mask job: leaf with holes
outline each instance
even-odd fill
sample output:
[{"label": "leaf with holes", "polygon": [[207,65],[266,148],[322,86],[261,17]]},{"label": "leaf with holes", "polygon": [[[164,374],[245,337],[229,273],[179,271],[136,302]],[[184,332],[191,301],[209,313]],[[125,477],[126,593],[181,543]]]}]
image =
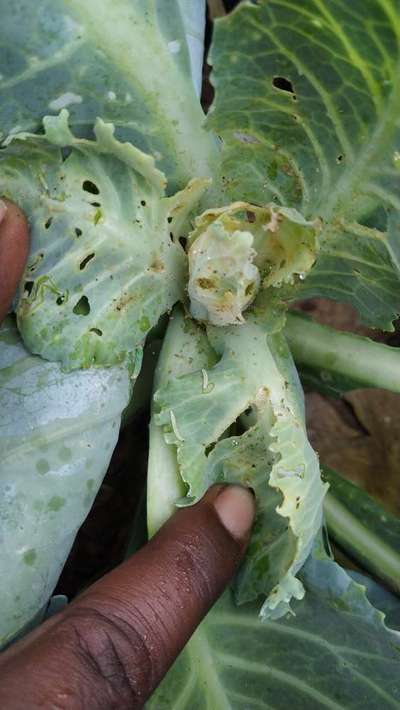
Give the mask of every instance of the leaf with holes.
[{"label": "leaf with holes", "polygon": [[161,316],[182,297],[186,272],[186,257],[178,239],[186,218],[208,185],[207,179],[192,180],[182,192],[168,198],[164,197],[165,177],[155,166],[153,159],[128,143],[122,144],[115,139],[112,126],[98,120],[95,127],[96,141],[75,138],[69,129],[67,112],[63,111],[58,118],[48,117],[44,120],[45,135],[19,134],[12,137],[0,155],[0,192],[11,195],[31,218],[31,250],[16,307],[19,329],[28,349],[50,360],[57,360],[70,369],[95,365],[111,365],[124,362],[132,363],[147,334]]},{"label": "leaf with holes", "polygon": [[[6,643],[33,621],[46,603],[77,529],[89,508],[109,460],[131,384],[140,369],[143,345],[154,355],[154,329],[161,349],[152,404],[147,488],[149,533],[153,534],[175,507],[197,501],[212,482],[231,482],[255,488],[256,520],[242,565],[232,583],[235,603],[227,593],[193,638],[148,707],[229,709],[270,708],[367,708],[400,706],[399,636],[388,630],[357,584],[313,546],[321,536],[324,506],[330,530],[396,590],[398,559],[364,533],[367,527],[345,519],[341,501],[326,496],[317,457],[307,438],[302,389],[283,333],[288,303],[298,297],[320,294],[354,303],[368,323],[390,327],[400,301],[399,200],[399,0],[227,0],[209,3],[210,15],[236,4],[236,10],[216,23],[211,54],[217,99],[205,123],[199,99],[204,51],[205,0],[0,0],[0,193],[17,202],[26,213],[32,232],[30,255],[14,305],[21,342],[11,321],[0,333],[0,563],[1,588],[0,643]],[[313,357],[326,372],[339,368],[346,384],[352,372],[360,382],[396,384],[395,356],[377,343],[349,345],[338,335],[334,345],[311,337]],[[147,368],[130,409],[145,407],[154,367]],[[379,360],[384,377],[361,347]],[[304,350],[304,328],[300,326],[300,349]]]},{"label": "leaf with holes", "polygon": [[206,123],[223,138],[222,178],[228,199],[243,199],[260,204],[273,200],[282,205],[297,208],[308,219],[320,218],[324,225],[319,259],[297,296],[306,297],[321,295],[356,305],[366,324],[391,329],[392,321],[400,311],[400,270],[393,243],[400,244],[399,228],[388,225],[387,210],[400,214],[400,173],[398,169],[400,140],[399,114],[400,98],[399,69],[400,17],[396,0],[375,1],[307,0],[299,3],[282,0],[261,0],[254,4],[246,2],[230,15],[216,23],[211,59],[213,66],[212,80],[216,88],[216,101]]},{"label": "leaf with holes", "polygon": [[[307,439],[303,417],[302,396],[291,357],[282,335],[268,333],[250,318],[246,324],[238,327],[208,329],[208,338],[220,359],[211,369],[204,367],[200,356],[192,358],[191,368],[182,376],[174,376],[174,359],[179,358],[185,341],[184,320],[174,326],[175,346],[164,359],[164,376],[154,398],[154,424],[163,428],[166,444],[176,446],[177,468],[188,489],[189,503],[200,498],[210,484],[219,481],[240,483],[254,487],[258,501],[258,514],[247,556],[236,583],[236,595],[239,602],[251,600],[263,593],[267,598],[261,611],[261,617],[276,618],[287,612],[292,597],[299,599],[304,595],[303,587],[295,576],[309,554],[313,540],[321,525],[323,500],[326,489],[320,478],[318,460]],[[249,407],[253,409],[253,421],[243,434],[230,436],[229,429]]]}]

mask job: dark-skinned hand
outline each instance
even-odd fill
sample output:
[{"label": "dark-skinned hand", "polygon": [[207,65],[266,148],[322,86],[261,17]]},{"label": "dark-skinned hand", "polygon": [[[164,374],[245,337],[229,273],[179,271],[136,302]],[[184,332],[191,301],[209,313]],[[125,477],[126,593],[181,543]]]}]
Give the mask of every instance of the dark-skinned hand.
[{"label": "dark-skinned hand", "polygon": [[[0,655],[0,710],[32,710],[36,708],[58,710],[121,710],[142,708],[202,619],[230,581],[245,551],[256,507],[251,492],[239,486],[213,486],[195,506],[178,510],[144,548],[84,592],[62,611]],[[0,200],[0,322],[7,313],[24,268],[28,252],[29,230],[25,217],[13,203]]]}]

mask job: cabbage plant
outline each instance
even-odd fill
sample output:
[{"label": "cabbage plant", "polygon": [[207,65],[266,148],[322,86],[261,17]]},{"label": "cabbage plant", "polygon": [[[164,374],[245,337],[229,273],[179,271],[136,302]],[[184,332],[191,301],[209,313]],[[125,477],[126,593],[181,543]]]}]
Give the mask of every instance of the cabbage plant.
[{"label": "cabbage plant", "polygon": [[[323,471],[306,435],[302,379],[335,395],[362,385],[400,391],[400,354],[396,349],[317,324],[287,309],[297,301],[319,295],[353,305],[366,325],[391,331],[400,311],[400,28],[398,0],[302,0],[244,0],[230,13],[215,20],[209,60],[215,97],[206,117],[200,105],[204,51],[205,7],[203,0],[36,0],[0,1],[0,193],[18,203],[30,219],[31,253],[11,313],[0,330],[0,642],[4,647],[42,617],[77,532],[90,509],[117,442],[123,411],[128,417],[152,386],[147,489],[148,532],[152,535],[177,506],[191,506],[214,482],[236,482],[253,487],[257,497],[257,516],[246,557],[232,585],[202,623],[151,700],[148,708],[231,710],[266,708],[392,708],[400,705],[399,654],[400,524],[374,501],[333,472]],[[390,590],[340,568],[330,554],[329,534]],[[144,346],[156,337],[164,338],[152,384],[143,362]],[[223,4],[209,1],[212,16]],[[167,317],[166,333],[158,324]]]}]

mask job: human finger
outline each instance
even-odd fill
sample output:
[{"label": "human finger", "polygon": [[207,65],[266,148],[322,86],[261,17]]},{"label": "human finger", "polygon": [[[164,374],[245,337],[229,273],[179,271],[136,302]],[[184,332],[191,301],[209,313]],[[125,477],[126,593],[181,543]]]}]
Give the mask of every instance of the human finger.
[{"label": "human finger", "polygon": [[24,269],[28,254],[29,244],[29,232],[27,220],[23,214],[15,204],[9,201],[0,199],[0,323],[8,311]]},{"label": "human finger", "polygon": [[93,710],[113,708],[140,708],[162,678],[199,623],[230,581],[245,551],[255,511],[254,498],[248,490],[239,486],[213,486],[196,506],[179,509],[146,546],[130,559],[93,585],[63,612],[47,622],[29,637],[9,650],[0,662],[0,707],[63,708],[71,710],[89,707]]}]

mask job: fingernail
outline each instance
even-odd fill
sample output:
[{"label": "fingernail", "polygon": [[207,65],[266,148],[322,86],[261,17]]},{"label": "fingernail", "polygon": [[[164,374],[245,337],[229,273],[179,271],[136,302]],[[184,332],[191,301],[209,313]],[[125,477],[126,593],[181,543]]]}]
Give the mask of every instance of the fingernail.
[{"label": "fingernail", "polygon": [[223,489],[214,502],[214,506],[221,521],[224,526],[233,537],[240,540],[246,537],[252,525],[255,514],[255,500],[253,492],[249,489],[238,485],[230,485]]},{"label": "fingernail", "polygon": [[2,200],[0,198],[0,225],[3,220],[7,212],[7,208],[8,210],[6,203]]}]

